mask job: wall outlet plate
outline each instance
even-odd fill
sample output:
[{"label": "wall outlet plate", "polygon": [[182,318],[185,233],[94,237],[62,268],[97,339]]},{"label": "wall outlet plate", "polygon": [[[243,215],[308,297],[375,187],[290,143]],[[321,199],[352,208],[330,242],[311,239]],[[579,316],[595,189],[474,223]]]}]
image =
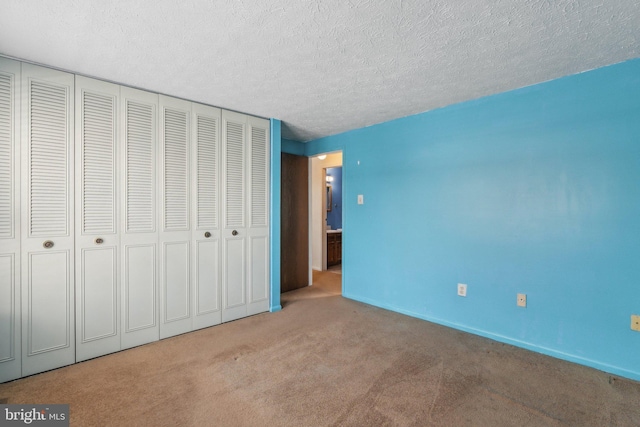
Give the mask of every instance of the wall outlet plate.
[{"label": "wall outlet plate", "polygon": [[640,333],[640,315],[631,315],[631,329],[635,331],[639,331]]},{"label": "wall outlet plate", "polygon": [[467,291],[467,285],[465,284],[460,284],[460,282],[457,286],[457,293],[459,296],[466,297]]},{"label": "wall outlet plate", "polygon": [[517,293],[517,306],[522,307],[526,307],[527,303],[527,298],[526,294]]}]

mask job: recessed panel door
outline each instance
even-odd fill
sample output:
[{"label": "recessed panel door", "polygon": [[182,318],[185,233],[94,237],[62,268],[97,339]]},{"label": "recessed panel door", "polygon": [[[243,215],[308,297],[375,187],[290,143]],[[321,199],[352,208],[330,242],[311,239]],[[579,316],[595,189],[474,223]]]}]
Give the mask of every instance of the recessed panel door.
[{"label": "recessed panel door", "polygon": [[268,120],[248,116],[248,154],[247,158],[249,162],[248,184],[248,220],[249,226],[247,230],[248,239],[247,262],[247,292],[248,298],[247,315],[268,311],[269,307],[269,159],[270,148]]},{"label": "recessed panel door", "polygon": [[192,240],[194,245],[193,260],[194,267],[193,294],[193,330],[220,324],[222,311],[221,300],[221,241],[220,222],[220,114],[220,109],[193,103],[192,108],[192,153],[194,172],[192,176],[192,221],[193,227]]},{"label": "recessed panel door", "polygon": [[0,58],[0,383],[21,377],[20,312],[20,226],[19,186],[20,178],[20,143],[19,139],[20,123],[20,62]]},{"label": "recessed panel door", "polygon": [[158,254],[157,199],[157,139],[156,118],[159,95],[125,87],[121,87],[121,183],[121,203],[122,207],[121,232],[122,278],[121,283],[121,345],[123,349],[159,340]]},{"label": "recessed panel door", "polygon": [[247,129],[246,116],[228,111],[222,111],[223,185],[223,227],[222,231],[224,268],[223,266],[222,321],[228,321],[247,316],[247,296],[246,281],[247,261],[246,252],[247,240],[246,199],[247,195],[246,188],[247,181],[246,174],[246,139]]},{"label": "recessed panel door", "polygon": [[161,260],[161,306],[160,339],[191,331],[192,323],[191,297],[192,291],[192,257],[190,204],[191,164],[191,102],[160,95],[160,114],[161,168],[160,172],[161,216],[160,242]]},{"label": "recessed panel door", "polygon": [[120,350],[119,251],[119,209],[117,171],[118,156],[117,137],[119,86],[77,75],[75,88],[76,100],[76,136],[75,140],[76,180],[76,328],[76,360],[80,361]]},{"label": "recessed panel door", "polygon": [[29,375],[69,364],[75,363],[74,280],[74,163],[73,143],[74,115],[74,75],[24,63],[22,67],[22,181],[22,294],[22,376]]}]

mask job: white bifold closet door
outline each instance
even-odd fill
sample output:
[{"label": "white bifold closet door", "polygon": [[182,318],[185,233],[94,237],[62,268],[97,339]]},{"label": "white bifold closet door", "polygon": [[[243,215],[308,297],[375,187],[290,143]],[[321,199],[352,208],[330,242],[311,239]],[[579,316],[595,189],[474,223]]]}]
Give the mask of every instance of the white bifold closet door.
[{"label": "white bifold closet door", "polygon": [[269,120],[247,116],[248,132],[247,140],[249,153],[247,157],[249,164],[248,207],[248,239],[247,286],[248,296],[247,315],[252,315],[269,310],[269,178],[270,174],[269,165],[270,153]]},{"label": "white bifold closet door", "polygon": [[193,254],[193,330],[220,324],[222,320],[221,289],[221,270],[220,265],[221,251],[220,190],[220,109],[192,103],[192,157],[194,170],[192,174],[192,239],[194,247]]},{"label": "white bifold closet door", "polygon": [[269,138],[269,124],[267,120],[255,118],[223,110],[222,115],[223,169],[223,200],[224,200],[222,237],[223,241],[223,304],[222,321],[229,321],[268,310],[268,196],[268,182],[269,170],[268,155],[270,151]]},{"label": "white bifold closet door", "polygon": [[191,102],[160,95],[160,139],[161,145],[160,162],[161,166],[159,187],[161,196],[160,253],[161,278],[160,339],[191,331],[192,327],[191,293],[192,263],[192,246],[191,241],[192,233],[190,212],[191,136]]},{"label": "white bifold closet door", "polygon": [[0,383],[21,377],[20,284],[20,186],[20,145],[19,141],[20,121],[20,62],[0,58]]},{"label": "white bifold closet door", "polygon": [[121,251],[122,294],[121,319],[121,345],[123,349],[159,340],[158,252],[157,201],[157,142],[156,120],[158,101],[156,94],[121,86],[121,157],[122,179],[121,204],[122,208]]},{"label": "white bifold closet door", "polygon": [[161,304],[160,338],[164,338],[220,323],[221,319],[219,266],[220,248],[220,230],[218,218],[219,172],[219,109],[160,95],[160,135],[161,147],[160,164],[161,224],[160,228]]},{"label": "white bifold closet door", "polygon": [[26,376],[75,362],[74,283],[74,156],[73,148],[74,126],[74,75],[23,63],[22,68],[22,157],[23,161],[21,185],[22,195],[22,375]]},{"label": "white bifold closet door", "polygon": [[76,129],[75,146],[76,180],[76,229],[76,362],[120,350],[119,247],[118,150],[117,146],[119,86],[98,80],[77,76],[75,89],[76,99]]}]

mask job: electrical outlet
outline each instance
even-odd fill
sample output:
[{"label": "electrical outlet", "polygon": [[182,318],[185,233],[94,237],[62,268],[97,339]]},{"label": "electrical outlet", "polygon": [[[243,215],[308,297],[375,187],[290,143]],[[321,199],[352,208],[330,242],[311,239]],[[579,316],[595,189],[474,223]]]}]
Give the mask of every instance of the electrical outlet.
[{"label": "electrical outlet", "polygon": [[357,198],[357,203],[360,205],[364,204],[364,196],[362,195],[358,195]]},{"label": "electrical outlet", "polygon": [[639,331],[640,333],[640,315],[631,315],[631,329],[635,331]]},{"label": "electrical outlet", "polygon": [[457,293],[459,296],[466,297],[467,293],[467,285],[465,284],[460,284],[460,282],[457,286]]},{"label": "electrical outlet", "polygon": [[517,306],[522,307],[526,307],[527,303],[527,298],[526,294],[517,293]]}]

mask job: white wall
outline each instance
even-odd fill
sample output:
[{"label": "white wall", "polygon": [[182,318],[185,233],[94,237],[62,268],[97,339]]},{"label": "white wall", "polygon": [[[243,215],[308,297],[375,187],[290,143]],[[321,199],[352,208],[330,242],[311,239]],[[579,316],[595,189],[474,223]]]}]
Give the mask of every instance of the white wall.
[{"label": "white wall", "polygon": [[[322,169],[342,166],[342,152],[338,152],[327,155],[326,159],[321,160],[314,156],[310,158],[310,185],[309,194],[311,195],[310,199],[311,233],[310,237],[311,245],[311,265],[314,270],[323,270],[323,265],[326,269],[325,228],[326,222],[326,210],[324,173]],[[323,262],[323,253],[325,257]]]}]

